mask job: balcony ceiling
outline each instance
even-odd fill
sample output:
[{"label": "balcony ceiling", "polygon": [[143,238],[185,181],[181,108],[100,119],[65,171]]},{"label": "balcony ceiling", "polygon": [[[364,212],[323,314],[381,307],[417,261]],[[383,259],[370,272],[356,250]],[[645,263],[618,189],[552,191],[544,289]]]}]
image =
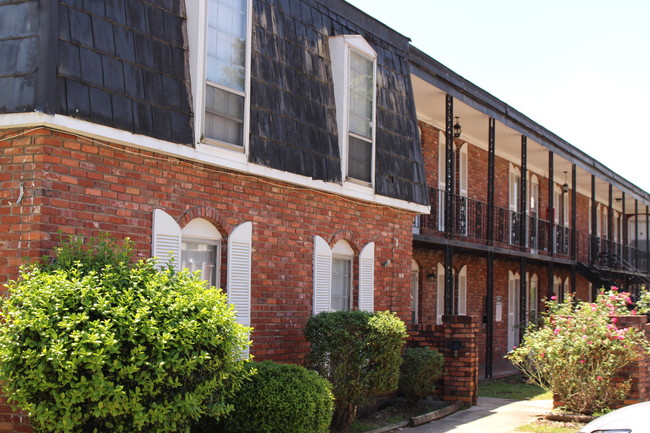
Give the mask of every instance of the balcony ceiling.
[{"label": "balcony ceiling", "polygon": [[[445,130],[445,117],[446,93],[412,74],[412,83],[414,91],[416,108],[419,119],[440,129]],[[475,108],[455,99],[454,104],[454,116],[458,116],[462,131],[460,139],[488,151],[489,116]],[[497,156],[507,159],[517,165],[521,165],[521,133],[497,120],[495,140]],[[529,138],[527,140],[528,170],[544,178],[548,178],[549,168],[549,149]],[[565,171],[567,184],[572,185],[571,173],[572,164],[569,160],[565,159],[554,153],[553,169],[555,182],[560,185],[565,183]],[[591,173],[579,167],[576,171],[577,191],[584,196],[591,197]],[[609,181],[596,177],[596,197],[598,202],[606,204],[609,202]],[[615,201],[622,196],[621,190],[613,187],[613,208],[622,211],[622,201]],[[634,213],[634,199],[627,195],[626,200],[626,213]],[[645,207],[640,201],[639,206],[639,213],[645,213]]]}]

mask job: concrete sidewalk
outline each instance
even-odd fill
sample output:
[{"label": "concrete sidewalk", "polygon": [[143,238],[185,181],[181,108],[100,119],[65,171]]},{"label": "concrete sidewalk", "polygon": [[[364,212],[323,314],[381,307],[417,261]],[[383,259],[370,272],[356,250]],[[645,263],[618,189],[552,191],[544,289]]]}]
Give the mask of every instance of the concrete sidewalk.
[{"label": "concrete sidewalk", "polygon": [[418,427],[401,429],[406,433],[512,433],[518,427],[534,421],[544,414],[552,410],[552,400],[518,401],[506,399],[479,397],[477,405],[467,409],[459,411],[449,416]]}]

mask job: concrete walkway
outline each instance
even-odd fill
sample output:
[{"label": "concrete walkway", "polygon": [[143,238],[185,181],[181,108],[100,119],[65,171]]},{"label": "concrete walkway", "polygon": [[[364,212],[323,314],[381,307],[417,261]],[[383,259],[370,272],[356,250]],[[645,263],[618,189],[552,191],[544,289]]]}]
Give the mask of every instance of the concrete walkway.
[{"label": "concrete walkway", "polygon": [[536,420],[542,415],[552,410],[552,400],[518,401],[506,399],[479,397],[477,405],[467,409],[459,411],[442,419],[418,427],[402,429],[406,433],[510,433],[515,432],[517,427],[527,424]]}]

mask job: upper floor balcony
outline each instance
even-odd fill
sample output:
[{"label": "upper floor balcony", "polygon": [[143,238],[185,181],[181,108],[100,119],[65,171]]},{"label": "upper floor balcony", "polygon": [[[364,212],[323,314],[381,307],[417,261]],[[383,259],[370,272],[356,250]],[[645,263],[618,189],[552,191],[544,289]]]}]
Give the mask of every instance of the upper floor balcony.
[{"label": "upper floor balcony", "polygon": [[414,223],[414,234],[424,237],[443,239],[449,231],[454,240],[461,241],[471,244],[491,246],[503,249],[529,253],[548,257],[552,256],[576,262],[580,262],[604,269],[631,272],[650,272],[649,242],[640,240],[625,243],[596,236],[586,231],[577,230],[545,219],[534,213],[522,212],[497,206],[490,207],[488,203],[459,195],[452,196],[453,225],[448,232],[445,225],[445,191],[430,187],[429,194],[430,214],[417,217]]}]

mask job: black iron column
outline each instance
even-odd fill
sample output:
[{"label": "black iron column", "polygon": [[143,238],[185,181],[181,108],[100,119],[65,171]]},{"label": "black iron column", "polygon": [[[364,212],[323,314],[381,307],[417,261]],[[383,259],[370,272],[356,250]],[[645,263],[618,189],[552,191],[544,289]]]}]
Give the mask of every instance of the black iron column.
[{"label": "black iron column", "polygon": [[608,197],[608,207],[607,230],[607,250],[610,255],[614,249],[612,236],[613,230],[613,186],[610,182],[609,186]]},{"label": "black iron column", "polygon": [[646,243],[645,254],[646,252],[645,261],[645,265],[643,270],[646,274],[650,268],[650,209],[648,205],[646,205]]},{"label": "black iron column", "polygon": [[597,212],[596,189],[596,181],[595,175],[591,174],[591,220],[590,224],[591,228],[590,233],[591,233],[590,240],[590,260],[591,264],[595,264],[597,261],[599,252],[598,250],[597,227]]},{"label": "black iron column", "polygon": [[[549,171],[548,188],[548,205],[547,222],[548,226],[547,237],[548,235],[547,243],[549,256],[552,256],[554,251],[554,233],[555,229],[554,224],[554,177],[554,156],[553,152],[549,151],[548,160]],[[550,300],[554,293],[553,281],[554,273],[553,262],[549,260],[548,267],[548,279],[547,296]]]},{"label": "black iron column", "polygon": [[572,164],[572,169],[571,204],[571,252],[572,265],[571,268],[571,289],[572,293],[576,293],[577,288],[576,285],[576,263],[578,255],[577,254],[577,181],[577,175],[576,164]]},{"label": "black iron column", "polygon": [[488,213],[487,240],[488,246],[487,260],[486,305],[486,349],[485,378],[491,378],[493,374],[493,349],[494,327],[494,253],[492,249],[494,233],[494,201],[495,179],[495,150],[496,146],[495,137],[495,119],[489,118],[488,145],[488,176],[487,189]]},{"label": "black iron column", "polygon": [[639,242],[638,235],[639,231],[638,230],[638,216],[639,218],[638,209],[638,199],[635,199],[635,231],[634,238],[635,242],[634,247],[634,268],[638,270],[638,246]]},{"label": "black iron column", "polygon": [[[522,251],[525,250],[527,243],[527,197],[527,136],[521,135],[521,175],[520,190],[519,213],[518,217],[520,221],[520,247]],[[520,298],[519,313],[521,328],[522,332],[519,333],[520,341],[523,336],[523,330],[528,321],[527,318],[527,286],[526,270],[527,260],[523,255],[520,259]]]},{"label": "black iron column", "polygon": [[549,201],[548,222],[549,227],[548,234],[548,249],[549,255],[553,255],[555,246],[554,236],[555,230],[554,224],[555,218],[554,219],[555,214],[554,191],[554,154],[549,151],[549,168],[548,191],[548,203]]},{"label": "black iron column", "polygon": [[451,242],[453,237],[454,215],[454,192],[455,176],[453,122],[453,97],[446,94],[446,140],[445,155],[446,159],[445,200],[445,236],[447,240],[445,247],[445,276],[444,299],[444,315],[453,315],[453,300],[454,294],[453,287],[453,249]]},{"label": "black iron column", "polygon": [[622,192],[621,200],[622,206],[622,234],[623,238],[622,255],[621,255],[624,260],[629,261],[629,241],[628,224],[626,210],[626,193]]}]

